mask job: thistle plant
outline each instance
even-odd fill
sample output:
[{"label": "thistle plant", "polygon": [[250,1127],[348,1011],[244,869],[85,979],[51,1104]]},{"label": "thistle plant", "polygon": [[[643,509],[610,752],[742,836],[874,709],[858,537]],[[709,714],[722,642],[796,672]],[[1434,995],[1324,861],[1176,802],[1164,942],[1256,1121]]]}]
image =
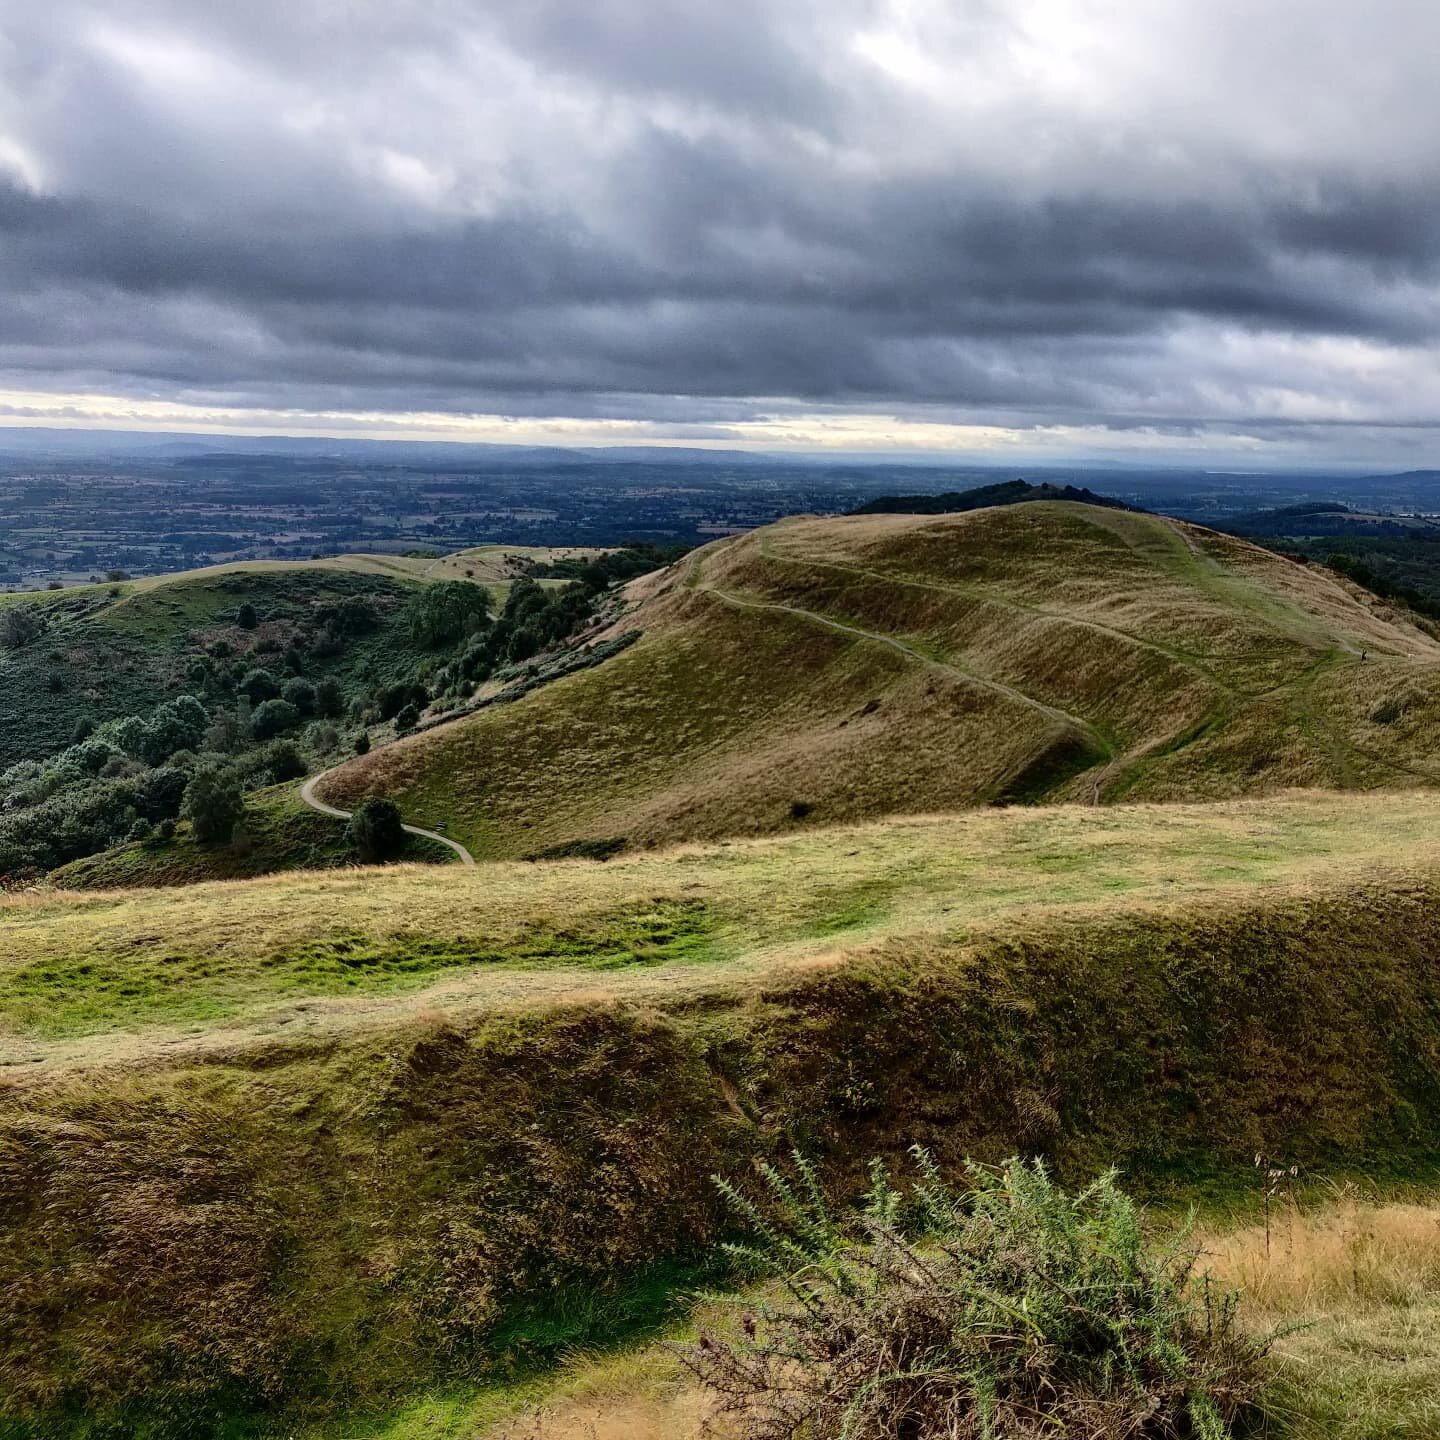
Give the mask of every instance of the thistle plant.
[{"label": "thistle plant", "polygon": [[1041,1161],[969,1166],[963,1187],[948,1185],[926,1151],[916,1148],[914,1183],[902,1194],[878,1162],[871,1167],[871,1189],[857,1219],[846,1225],[828,1205],[813,1166],[797,1153],[792,1177],[762,1166],[763,1193],[757,1198],[717,1181],[754,1238],[731,1248],[735,1259],[753,1270],[765,1300],[745,1307],[735,1337],[707,1334],[681,1351],[683,1361],[716,1398],[716,1421],[746,1440],[1020,1440],[1069,1436],[1090,1440],[1227,1440],[1257,1426],[1268,1340],[1247,1335],[1237,1324],[1239,1297],[1198,1274],[1187,1231],[1165,1246],[1149,1244],[1140,1212],[1110,1171],[1073,1195],[1056,1185]]}]

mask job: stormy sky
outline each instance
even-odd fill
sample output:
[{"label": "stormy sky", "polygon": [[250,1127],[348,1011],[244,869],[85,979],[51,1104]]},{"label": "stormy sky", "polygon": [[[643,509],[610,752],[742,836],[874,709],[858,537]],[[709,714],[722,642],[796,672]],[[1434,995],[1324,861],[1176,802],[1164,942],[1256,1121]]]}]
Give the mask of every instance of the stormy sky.
[{"label": "stormy sky", "polygon": [[1440,6],[1418,0],[765,0],[46,0],[0,0],[0,421],[599,443],[648,441],[1028,456],[1214,459],[1215,463],[1440,464]]}]

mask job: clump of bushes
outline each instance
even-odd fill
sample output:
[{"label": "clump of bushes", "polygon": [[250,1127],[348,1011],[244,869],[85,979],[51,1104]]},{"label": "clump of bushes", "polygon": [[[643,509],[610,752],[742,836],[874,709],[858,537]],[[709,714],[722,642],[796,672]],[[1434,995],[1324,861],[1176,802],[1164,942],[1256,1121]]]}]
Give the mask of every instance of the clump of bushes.
[{"label": "clump of bushes", "polygon": [[347,838],[362,860],[373,863],[391,859],[399,854],[405,843],[405,834],[399,809],[392,801],[376,796],[363,801],[352,814],[347,827]]},{"label": "clump of bushes", "polygon": [[1237,1294],[1215,1294],[1184,1241],[1152,1249],[1137,1209],[1110,1173],[1073,1195],[1056,1186],[1042,1163],[1014,1159],[995,1169],[971,1165],[963,1191],[945,1184],[927,1153],[917,1149],[918,1182],[907,1200],[874,1165],[871,1193],[854,1234],[834,1219],[812,1169],[797,1155],[798,1183],[765,1166],[770,1203],[762,1208],[726,1184],[720,1188],[756,1230],[757,1242],[731,1248],[737,1258],[779,1283],[781,1298],[745,1314],[739,1340],[705,1335],[679,1353],[746,1440],[787,1440],[798,1435],[874,1440],[1015,1440],[1071,1435],[1097,1440],[1227,1440],[1259,1422],[1268,1340],[1250,1337],[1237,1326]]}]

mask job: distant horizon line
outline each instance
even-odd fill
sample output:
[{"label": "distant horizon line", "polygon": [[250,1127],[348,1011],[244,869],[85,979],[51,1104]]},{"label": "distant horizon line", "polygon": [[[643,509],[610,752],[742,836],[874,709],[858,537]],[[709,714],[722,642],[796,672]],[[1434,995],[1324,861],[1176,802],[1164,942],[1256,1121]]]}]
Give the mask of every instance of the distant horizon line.
[{"label": "distant horizon line", "polygon": [[267,446],[316,448],[407,449],[521,454],[560,453],[578,457],[656,455],[682,455],[704,460],[738,459],[751,463],[795,463],[881,465],[925,469],[946,468],[1005,473],[1063,470],[1107,472],[1158,471],[1233,477],[1275,475],[1291,476],[1440,474],[1440,465],[1387,470],[1383,463],[1337,460],[1324,465],[1272,463],[1249,468],[1181,461],[1083,456],[1069,458],[1041,457],[1004,461],[967,452],[905,448],[894,450],[784,447],[776,449],[752,448],[705,440],[634,439],[607,444],[320,434],[279,430],[257,433],[221,428],[168,428],[24,424],[0,415],[0,453],[33,453],[6,442],[9,435],[56,441],[52,450],[79,448],[86,440],[122,442],[141,452],[158,446],[191,444],[203,451],[208,441],[221,441],[217,451],[243,450],[264,453]]}]

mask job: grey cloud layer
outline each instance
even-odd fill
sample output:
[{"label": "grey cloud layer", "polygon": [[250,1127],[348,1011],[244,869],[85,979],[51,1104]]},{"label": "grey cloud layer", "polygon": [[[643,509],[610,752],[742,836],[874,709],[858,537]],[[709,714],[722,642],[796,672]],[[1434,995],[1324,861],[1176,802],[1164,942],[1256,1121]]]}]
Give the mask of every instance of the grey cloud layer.
[{"label": "grey cloud layer", "polygon": [[303,408],[423,409],[725,420],[763,408],[878,407],[957,418],[1173,425],[1414,424],[1440,421],[1440,166],[1433,145],[1440,104],[1428,67],[1440,35],[1431,7],[1381,0],[1364,14],[1319,0],[1197,6],[1041,0],[969,5],[793,0],[515,0],[218,6],[174,0],[114,0],[104,6],[0,0],[0,376],[19,386]]}]

